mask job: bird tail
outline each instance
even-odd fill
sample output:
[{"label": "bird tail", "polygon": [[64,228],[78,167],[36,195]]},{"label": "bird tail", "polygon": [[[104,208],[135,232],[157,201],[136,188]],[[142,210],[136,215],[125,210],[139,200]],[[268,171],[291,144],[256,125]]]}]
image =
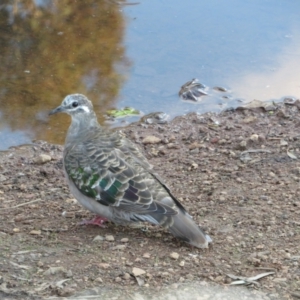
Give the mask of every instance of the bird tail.
[{"label": "bird tail", "polygon": [[173,216],[171,216],[173,220],[173,224],[170,225],[169,230],[174,236],[185,241],[186,242],[196,247],[201,248],[208,248],[208,244],[212,242],[212,239],[201,230],[201,229],[193,220],[187,213],[180,211],[177,215]]}]

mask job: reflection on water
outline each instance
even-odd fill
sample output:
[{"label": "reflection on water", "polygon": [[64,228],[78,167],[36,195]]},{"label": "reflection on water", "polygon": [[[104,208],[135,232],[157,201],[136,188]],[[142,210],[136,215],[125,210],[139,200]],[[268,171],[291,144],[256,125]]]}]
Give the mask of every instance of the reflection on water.
[{"label": "reflection on water", "polygon": [[[130,59],[134,58],[129,81],[127,81],[122,91],[122,98],[119,104],[123,106],[130,105],[148,113],[148,102],[159,106],[159,110],[167,112],[172,116],[192,110],[201,112],[209,110],[219,111],[225,108],[242,104],[238,100],[250,101],[254,99],[268,100],[274,98],[279,99],[287,95],[300,97],[300,78],[296,71],[300,66],[300,37],[297,33],[300,28],[300,19],[298,15],[300,8],[300,1],[277,1],[263,0],[241,1],[237,0],[217,1],[191,0],[182,2],[152,0],[142,2],[139,6],[127,8],[127,13],[132,19],[130,25],[126,30],[127,52]],[[209,96],[202,97],[202,101],[197,104],[191,104],[178,101],[176,94],[184,83],[193,78],[198,78],[201,83],[208,87]],[[216,86],[225,87],[228,91],[225,99],[223,94],[212,89]],[[271,86],[263,92],[263,88],[267,85]],[[276,70],[276,78],[271,75]],[[295,73],[292,77],[286,73]]]},{"label": "reflection on water", "polygon": [[286,41],[282,47],[281,51],[278,53],[274,53],[274,59],[277,62],[272,67],[262,72],[259,70],[255,70],[244,75],[231,84],[236,92],[237,93],[242,94],[247,99],[257,99],[265,101],[268,100],[282,98],[287,96],[300,97],[300,73],[297,71],[300,70],[300,36],[299,32],[293,32],[292,36],[286,36]]},{"label": "reflection on water", "polygon": [[[285,96],[300,97],[300,79],[297,72],[300,68],[299,1],[283,0],[276,1],[264,0],[242,1],[237,0],[219,1],[190,0],[186,2],[153,0],[136,3],[106,0],[101,1],[43,0],[2,0],[0,7],[0,149],[36,138],[62,144],[69,121],[67,115],[49,119],[47,113],[51,108],[56,107],[67,94],[78,92],[85,94],[94,102],[96,112],[103,122],[102,114],[109,108],[132,107],[147,114],[156,111],[164,112],[172,117],[190,111],[204,112],[210,110],[217,111],[240,104],[239,98],[245,101],[279,99]],[[189,103],[179,100],[178,95],[181,86],[193,78],[198,78],[207,88],[208,95],[201,97],[200,103]],[[214,87],[222,87],[225,91]]]},{"label": "reflection on water", "polygon": [[[115,70],[120,66],[126,67],[127,63],[124,54],[123,39],[124,19],[119,10],[119,6],[110,1],[75,1],[67,0],[45,1],[21,0],[19,1],[2,1],[0,12],[0,96],[2,116],[0,123],[0,128],[7,125],[14,131],[21,129],[33,130],[35,137],[50,141],[63,142],[63,136],[59,131],[64,131],[67,125],[68,118],[61,118],[48,120],[45,113],[61,102],[62,98],[67,94],[76,92],[83,93],[94,100],[97,107],[104,108],[114,102],[118,94],[123,77]],[[2,136],[6,137],[6,132],[1,130]],[[21,138],[20,143],[25,141]]]}]

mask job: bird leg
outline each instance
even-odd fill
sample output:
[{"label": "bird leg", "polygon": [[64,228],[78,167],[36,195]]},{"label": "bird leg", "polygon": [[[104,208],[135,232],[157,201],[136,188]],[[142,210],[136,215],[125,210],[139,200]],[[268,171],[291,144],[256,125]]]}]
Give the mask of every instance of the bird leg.
[{"label": "bird leg", "polygon": [[79,223],[79,225],[94,225],[104,228],[105,228],[107,227],[103,224],[108,221],[106,218],[99,216],[97,216],[95,217],[91,220],[84,220]]}]

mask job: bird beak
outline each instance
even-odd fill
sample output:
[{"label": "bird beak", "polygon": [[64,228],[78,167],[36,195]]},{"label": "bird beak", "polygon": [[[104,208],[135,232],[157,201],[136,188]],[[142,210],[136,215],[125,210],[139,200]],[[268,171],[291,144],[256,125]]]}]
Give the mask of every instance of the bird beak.
[{"label": "bird beak", "polygon": [[62,112],[64,111],[63,107],[59,106],[58,107],[54,109],[49,112],[49,115],[51,115]]}]

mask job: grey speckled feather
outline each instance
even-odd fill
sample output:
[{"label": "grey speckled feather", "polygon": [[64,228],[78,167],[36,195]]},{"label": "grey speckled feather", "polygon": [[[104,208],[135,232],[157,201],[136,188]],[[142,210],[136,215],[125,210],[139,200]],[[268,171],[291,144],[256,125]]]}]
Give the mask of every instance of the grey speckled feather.
[{"label": "grey speckled feather", "polygon": [[62,111],[72,116],[72,122],[68,131],[63,157],[65,173],[71,192],[80,203],[89,210],[116,223],[125,225],[132,222],[144,221],[163,226],[169,229],[173,235],[197,247],[206,248],[211,240],[194,222],[191,217],[158,176],[152,171],[152,167],[138,148],[120,133],[106,130],[99,125],[91,101],[81,94],[74,94],[66,97],[60,106],[50,112],[51,115]]}]

